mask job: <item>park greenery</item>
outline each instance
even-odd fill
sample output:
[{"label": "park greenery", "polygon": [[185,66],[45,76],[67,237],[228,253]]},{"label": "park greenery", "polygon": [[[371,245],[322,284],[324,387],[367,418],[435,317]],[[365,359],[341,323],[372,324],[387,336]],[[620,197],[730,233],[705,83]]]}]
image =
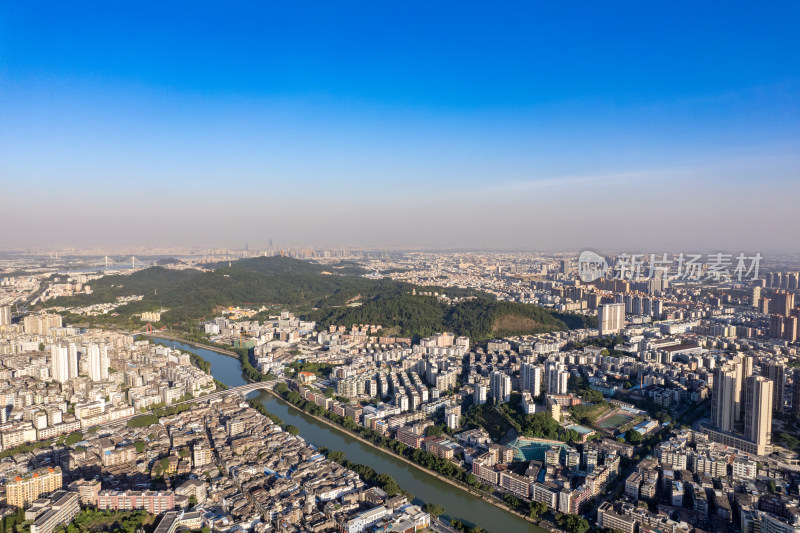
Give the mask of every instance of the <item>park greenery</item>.
[{"label": "park greenery", "polygon": [[10,533],[15,531],[19,528],[28,529],[24,524],[26,524],[24,508],[20,508],[0,519],[0,533]]},{"label": "park greenery", "polygon": [[134,533],[139,530],[152,531],[156,517],[142,510],[134,511],[114,511],[106,510],[102,511],[90,508],[80,511],[69,525],[57,529],[56,533],[75,533],[98,532],[121,533]]},{"label": "park greenery", "polygon": [[513,428],[517,434],[524,437],[557,440],[564,442],[580,442],[581,434],[573,430],[566,430],[547,412],[541,412],[528,415],[523,413],[519,406],[521,395],[517,394],[512,394],[510,401],[495,406],[490,403],[480,405],[474,405],[466,412],[463,424],[466,429],[481,428],[487,431],[494,441],[499,440],[508,433],[509,429]]},{"label": "park greenery", "polygon": [[263,404],[252,399],[249,399],[248,402],[249,406],[268,418],[276,425],[283,425],[283,421],[276,415],[268,411]]},{"label": "park greenery", "polygon": [[437,518],[446,512],[444,507],[440,505],[431,503],[426,503],[423,508],[424,510],[432,516]]},{"label": "park greenery", "polygon": [[127,421],[127,426],[130,428],[140,428],[159,423],[159,419],[163,417],[172,416],[191,410],[191,405],[184,403],[185,404],[166,406],[159,406],[154,408],[151,413],[141,415],[134,417]]},{"label": "park greenery", "polygon": [[323,363],[293,362],[288,364],[285,371],[289,373],[309,372],[314,374],[319,378],[327,379],[330,375],[335,365]]},{"label": "park greenery", "polygon": [[198,355],[193,352],[189,352],[190,354],[190,359],[193,364],[202,370],[205,374],[211,374],[211,363],[207,361]]},{"label": "park greenery", "polygon": [[0,459],[4,459],[8,457],[12,457],[17,454],[22,453],[27,453],[39,449],[50,447],[54,443],[53,439],[46,439],[44,440],[22,444],[12,448],[0,452]]},{"label": "park greenery", "polygon": [[578,515],[572,514],[568,514],[556,513],[556,524],[563,530],[569,533],[587,533],[590,528],[588,521]]},{"label": "park greenery", "polygon": [[470,527],[466,524],[459,520],[451,520],[450,525],[457,531],[461,533],[484,533],[487,531],[480,527],[476,526]]},{"label": "park greenery", "polygon": [[390,496],[398,494],[403,494],[408,495],[408,493],[404,492],[390,475],[386,474],[380,474],[371,467],[351,462],[346,458],[344,453],[339,451],[329,451],[327,457],[328,459],[337,463],[359,474],[364,481],[369,484],[378,486]]},{"label": "park greenery", "polygon": [[65,438],[64,443],[67,446],[72,446],[83,440],[83,435],[80,431],[76,431],[71,433]]},{"label": "park greenery", "polygon": [[239,354],[242,371],[251,381],[259,382],[270,381],[276,379],[276,376],[268,373],[262,373],[252,364],[250,350],[246,348],[235,348],[232,350]]}]

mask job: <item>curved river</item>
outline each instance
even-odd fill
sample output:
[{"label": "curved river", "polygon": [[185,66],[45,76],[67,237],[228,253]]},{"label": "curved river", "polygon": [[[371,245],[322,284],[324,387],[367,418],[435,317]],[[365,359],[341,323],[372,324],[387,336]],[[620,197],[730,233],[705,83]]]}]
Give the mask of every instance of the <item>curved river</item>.
[{"label": "curved river", "polygon": [[[247,396],[263,403],[268,410],[278,416],[286,423],[296,426],[307,442],[323,447],[344,452],[351,461],[370,466],[380,473],[386,473],[392,476],[402,488],[414,494],[416,503],[421,504],[425,502],[437,503],[445,507],[444,519],[457,519],[469,524],[479,526],[491,532],[516,532],[547,533],[546,531],[467,492],[459,489],[405,463],[389,454],[362,443],[345,432],[318,421],[300,410],[264,391],[256,391]],[[230,387],[246,384],[247,380],[242,373],[238,359],[214,351],[159,337],[152,337],[154,341],[188,352],[195,353],[210,363],[214,378]]]}]

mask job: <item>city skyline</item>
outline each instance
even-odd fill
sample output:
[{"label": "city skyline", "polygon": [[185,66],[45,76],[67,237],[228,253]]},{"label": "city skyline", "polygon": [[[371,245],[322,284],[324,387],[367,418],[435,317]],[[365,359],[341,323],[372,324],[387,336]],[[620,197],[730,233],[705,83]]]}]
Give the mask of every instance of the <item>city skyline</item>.
[{"label": "city skyline", "polygon": [[600,7],[508,6],[503,9],[467,5],[415,8],[318,6],[305,12],[294,6],[239,6],[221,11],[203,5],[141,6],[134,10],[102,3],[63,11],[19,4],[0,7],[0,122],[0,177],[3,185],[0,248],[71,246],[226,246],[233,242],[259,243],[269,233],[292,245],[454,249],[731,249],[797,252],[799,247],[775,228],[795,227],[800,220],[793,201],[800,193],[798,44],[792,33],[800,14],[795,3],[766,6],[692,7],[692,18],[675,3],[666,8],[636,6],[614,13]]}]

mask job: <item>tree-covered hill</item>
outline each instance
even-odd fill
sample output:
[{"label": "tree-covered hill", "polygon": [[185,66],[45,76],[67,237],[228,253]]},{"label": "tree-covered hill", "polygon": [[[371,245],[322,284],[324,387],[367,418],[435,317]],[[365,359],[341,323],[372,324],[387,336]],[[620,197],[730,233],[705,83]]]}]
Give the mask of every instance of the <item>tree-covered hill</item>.
[{"label": "tree-covered hill", "polygon": [[466,335],[477,341],[483,341],[497,336],[540,333],[549,331],[571,329],[594,326],[592,318],[579,315],[554,313],[544,308],[534,305],[499,301],[480,298],[450,304],[429,296],[417,296],[407,292],[396,296],[376,298],[357,307],[325,307],[309,313],[305,316],[325,327],[332,324],[350,326],[356,324],[378,324],[403,336],[426,336],[438,332],[449,331],[459,335]]},{"label": "tree-covered hill", "polygon": [[[46,306],[80,307],[98,303],[114,302],[120,296],[143,295],[143,299],[120,306],[115,311],[124,317],[161,308],[169,310],[162,317],[163,323],[172,325],[211,316],[215,307],[242,305],[250,306],[273,305],[299,310],[322,306],[339,306],[354,301],[367,301],[378,298],[391,298],[411,291],[412,285],[387,279],[375,280],[353,275],[359,269],[355,264],[325,265],[283,257],[258,257],[224,264],[212,271],[204,272],[196,270],[171,270],[160,267],[148,268],[129,275],[107,276],[91,282],[93,294],[59,298],[47,302]],[[445,289],[449,294],[461,296],[479,294],[468,289]],[[90,322],[107,322],[109,319],[92,319]],[[437,287],[428,290],[445,290]]]},{"label": "tree-covered hill", "polygon": [[143,295],[143,300],[128,303],[116,309],[119,316],[86,319],[90,323],[114,323],[128,327],[140,327],[137,314],[163,308],[162,324],[174,326],[212,317],[217,306],[253,306],[272,305],[294,310],[324,326],[331,324],[380,324],[390,331],[406,336],[425,336],[446,330],[480,340],[503,335],[526,334],[586,326],[588,318],[577,315],[558,314],[534,305],[495,301],[489,295],[469,289],[424,287],[424,291],[444,293],[451,297],[477,297],[451,304],[431,296],[411,295],[413,285],[388,279],[370,279],[352,274],[362,272],[356,264],[325,265],[283,257],[259,257],[223,264],[213,271],[173,270],[158,267],[148,268],[129,275],[107,276],[91,282],[93,294],[50,300],[46,306],[80,307],[98,303],[114,302],[120,296]]}]

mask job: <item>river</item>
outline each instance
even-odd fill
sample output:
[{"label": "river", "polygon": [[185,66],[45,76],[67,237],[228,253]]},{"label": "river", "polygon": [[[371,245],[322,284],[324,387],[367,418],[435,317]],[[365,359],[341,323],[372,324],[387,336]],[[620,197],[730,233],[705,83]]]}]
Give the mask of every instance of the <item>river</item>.
[{"label": "river", "polygon": [[[403,489],[415,495],[415,503],[421,504],[426,502],[437,503],[445,507],[444,518],[460,520],[471,525],[477,525],[491,532],[518,532],[547,533],[543,529],[521,518],[503,510],[467,492],[452,486],[386,453],[364,444],[347,433],[323,423],[265,391],[255,391],[248,397],[262,402],[269,411],[277,415],[286,423],[296,426],[306,441],[320,447],[341,451],[353,462],[368,465],[378,472],[390,474]],[[167,339],[152,337],[154,341],[188,352],[195,353],[210,363],[214,378],[230,387],[246,384],[247,380],[242,373],[238,359],[210,350]]]}]

